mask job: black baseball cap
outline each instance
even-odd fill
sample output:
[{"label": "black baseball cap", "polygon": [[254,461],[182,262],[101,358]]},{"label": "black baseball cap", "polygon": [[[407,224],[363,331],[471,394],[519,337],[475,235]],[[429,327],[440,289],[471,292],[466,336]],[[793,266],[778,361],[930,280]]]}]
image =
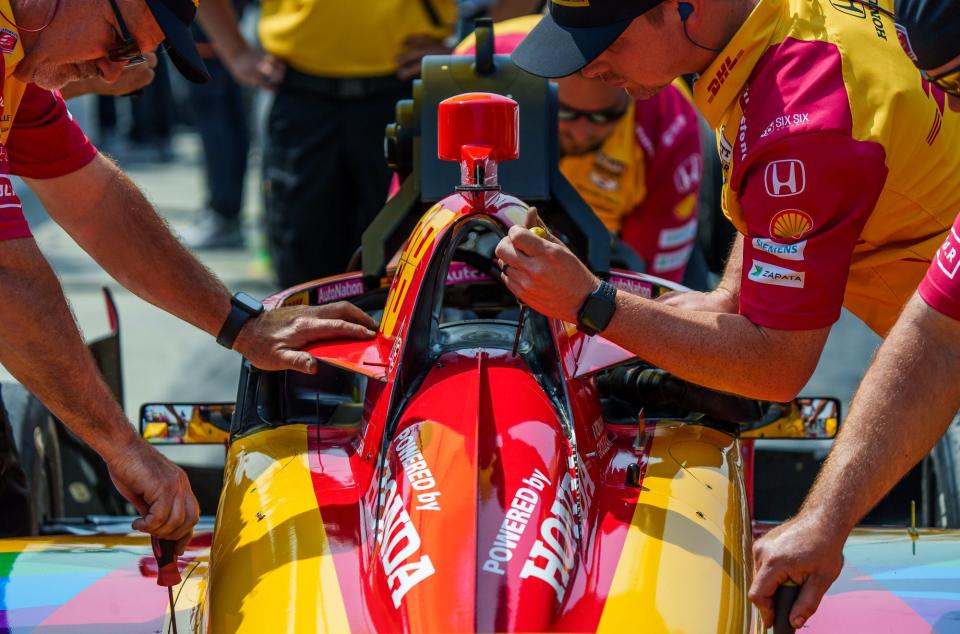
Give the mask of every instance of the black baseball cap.
[{"label": "black baseball cap", "polygon": [[931,70],[944,65],[960,55],[960,3],[956,0],[896,0],[895,9],[898,36],[902,45],[917,67],[923,70]]},{"label": "black baseball cap", "polygon": [[621,35],[635,18],[660,4],[664,0],[550,0],[548,13],[524,39],[510,56],[514,64],[534,75],[549,78],[565,77],[578,71],[598,57]]},{"label": "black baseball cap", "polygon": [[189,28],[196,15],[199,0],[144,0],[164,34],[167,53],[174,65],[185,78],[196,83],[205,83],[210,77],[199,53]]}]

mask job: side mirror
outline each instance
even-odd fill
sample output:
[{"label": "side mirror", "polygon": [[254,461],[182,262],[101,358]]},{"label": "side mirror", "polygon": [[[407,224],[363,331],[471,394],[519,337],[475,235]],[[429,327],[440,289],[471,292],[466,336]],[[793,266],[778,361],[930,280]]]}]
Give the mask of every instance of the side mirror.
[{"label": "side mirror", "polygon": [[789,403],[772,403],[763,419],[750,425],[742,426],[740,437],[750,439],[833,439],[837,434],[840,423],[840,400],[830,397],[800,397]]},{"label": "side mirror", "polygon": [[185,444],[211,444],[224,445],[228,443],[230,438],[231,421],[235,410],[235,403],[203,404],[169,403],[150,403],[141,406],[139,427],[141,436],[152,444],[164,445]]}]

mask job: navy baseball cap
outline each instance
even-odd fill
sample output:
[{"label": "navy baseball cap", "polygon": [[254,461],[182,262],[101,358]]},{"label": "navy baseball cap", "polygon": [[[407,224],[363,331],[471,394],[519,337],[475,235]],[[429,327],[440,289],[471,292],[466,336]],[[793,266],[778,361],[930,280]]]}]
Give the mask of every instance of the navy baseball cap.
[{"label": "navy baseball cap", "polygon": [[960,55],[960,3],[956,0],[896,0],[895,9],[898,36],[904,49],[920,70],[928,70],[939,68]]},{"label": "navy baseball cap", "polygon": [[210,77],[199,53],[189,28],[196,15],[199,0],[144,0],[164,34],[167,53],[174,65],[185,78],[196,83],[205,83]]},{"label": "navy baseball cap", "polygon": [[660,4],[664,0],[549,0],[549,12],[523,40],[510,56],[514,64],[533,75],[549,78],[565,77],[579,71],[603,53],[626,29],[635,18]]}]

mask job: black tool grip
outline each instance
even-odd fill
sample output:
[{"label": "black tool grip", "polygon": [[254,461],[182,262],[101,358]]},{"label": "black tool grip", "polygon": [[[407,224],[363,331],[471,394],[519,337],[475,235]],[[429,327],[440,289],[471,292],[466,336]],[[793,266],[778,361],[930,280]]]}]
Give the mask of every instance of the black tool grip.
[{"label": "black tool grip", "polygon": [[158,574],[157,583],[162,586],[171,587],[180,583],[181,579],[178,567],[178,558],[176,554],[176,545],[174,541],[152,537],[151,543],[158,566]]},{"label": "black tool grip", "polygon": [[802,587],[789,581],[787,583],[780,585],[774,595],[774,617],[773,634],[794,634],[795,630],[790,623],[790,613],[798,597]]}]

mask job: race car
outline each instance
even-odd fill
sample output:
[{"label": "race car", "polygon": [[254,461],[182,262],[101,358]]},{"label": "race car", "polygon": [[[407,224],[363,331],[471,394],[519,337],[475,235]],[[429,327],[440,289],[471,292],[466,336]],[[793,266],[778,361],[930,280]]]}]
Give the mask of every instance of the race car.
[{"label": "race car", "polygon": [[[826,438],[835,433],[841,416],[835,400],[820,398],[768,405],[692,385],[648,364],[615,345],[520,305],[502,283],[493,248],[510,227],[524,221],[531,200],[541,208],[549,231],[565,239],[595,271],[623,291],[653,297],[680,287],[654,277],[607,267],[609,242],[553,170],[523,164],[516,156],[528,148],[549,166],[556,102],[548,83],[519,75],[506,58],[467,60],[429,58],[413,104],[401,104],[402,124],[392,129],[394,160],[409,160],[403,187],[364,237],[362,269],[279,292],[265,302],[272,307],[349,300],[380,319],[375,340],[318,342],[308,350],[323,363],[317,375],[261,371],[244,362],[236,404],[157,404],[143,408],[142,431],[156,443],[179,451],[213,440],[227,452],[214,525],[202,524],[184,557],[174,564],[152,550],[148,537],[122,534],[129,520],[49,521],[46,529],[70,534],[0,542],[0,626],[11,632],[621,631],[666,632],[755,632],[761,630],[746,594],[751,574],[751,495],[754,479],[749,438]],[[864,540],[910,543],[915,563],[942,561],[954,534],[904,531],[855,536],[839,591],[856,598],[826,616],[844,618],[845,631],[857,631],[858,618],[882,619],[899,631],[929,631],[930,618],[948,619],[951,611],[893,587],[906,564],[876,556],[887,544],[857,549]],[[950,567],[920,567],[912,579],[953,579]],[[511,96],[530,95],[547,113],[528,117]],[[534,178],[518,186],[541,189],[519,198],[505,192],[528,171]],[[445,189],[431,189],[442,177],[431,166],[446,159]],[[172,613],[158,581],[172,585]],[[819,631],[837,631],[832,619]]]}]

